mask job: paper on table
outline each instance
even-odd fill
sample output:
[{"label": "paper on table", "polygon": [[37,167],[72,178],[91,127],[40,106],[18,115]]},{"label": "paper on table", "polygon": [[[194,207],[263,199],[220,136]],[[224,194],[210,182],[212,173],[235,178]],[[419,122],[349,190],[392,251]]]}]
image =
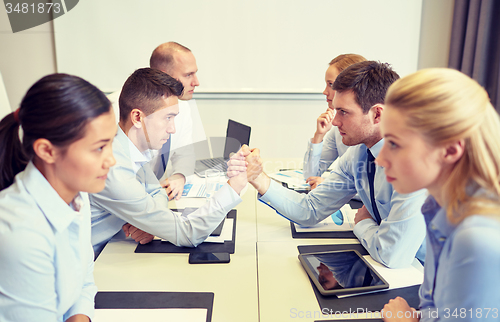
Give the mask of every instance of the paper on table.
[{"label": "paper on table", "polygon": [[96,309],[94,319],[93,317],[92,322],[126,322],[149,321],[180,321],[205,322],[207,317],[207,309],[202,309],[198,308],[194,309],[188,309],[170,308],[168,309]]},{"label": "paper on table", "polygon": [[309,190],[310,186],[304,179],[302,170],[284,170],[286,171],[281,171],[274,173],[268,174],[269,177],[277,181],[282,183],[286,183],[288,187],[292,189],[296,189]]},{"label": "paper on table", "polygon": [[[206,183],[205,178],[201,178],[194,174],[186,177],[186,183],[184,187],[181,199],[176,201],[176,204],[183,204],[183,202],[187,202],[188,205],[191,206],[195,205],[197,207],[203,205],[198,202],[205,202],[205,200],[201,201],[200,198],[206,198]],[[224,175],[219,178],[220,180],[216,189],[216,191],[220,190],[227,182],[227,177]],[[240,197],[244,195],[247,190],[247,186],[240,192]],[[194,197],[196,199],[190,199]],[[177,207],[181,208],[180,206]]]},{"label": "paper on table", "polygon": [[321,222],[315,225],[311,226],[303,226],[296,224],[294,224],[297,232],[319,232],[342,231],[352,231],[354,227],[354,218],[357,210],[351,208],[349,204],[345,204],[341,209],[325,219]]},{"label": "paper on table", "polygon": [[[203,198],[207,197],[207,193],[206,184],[204,183],[189,183],[184,186],[183,194],[182,192],[182,197],[195,198]],[[216,191],[217,191],[225,184],[223,183],[217,183],[215,190]]]},{"label": "paper on table", "polygon": [[[420,284],[423,282],[423,267],[417,259],[415,258],[413,263],[409,267],[397,269],[392,269],[388,268],[377,262],[369,255],[364,255],[364,259],[368,261],[371,266],[387,281],[389,285],[389,289],[395,289],[400,288],[407,287]],[[383,291],[385,290],[377,290],[375,291],[353,294],[341,295],[337,295],[338,298],[353,296],[370,293]]]},{"label": "paper on table", "polygon": [[218,243],[224,243],[225,240],[229,240],[229,242],[232,238],[233,226],[233,218],[226,218],[220,235],[218,236],[209,236],[205,241],[205,242]]}]

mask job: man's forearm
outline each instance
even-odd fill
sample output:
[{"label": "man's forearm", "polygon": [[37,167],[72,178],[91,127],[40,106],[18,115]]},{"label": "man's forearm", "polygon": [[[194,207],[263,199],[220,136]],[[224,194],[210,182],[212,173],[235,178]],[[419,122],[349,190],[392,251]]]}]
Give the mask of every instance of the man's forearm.
[{"label": "man's forearm", "polygon": [[67,319],[66,322],[89,322],[90,320],[91,319],[87,316],[82,314],[76,314]]},{"label": "man's forearm", "polygon": [[249,181],[252,185],[259,193],[259,194],[264,195],[267,191],[269,188],[271,179],[263,172],[258,175],[256,179]]}]

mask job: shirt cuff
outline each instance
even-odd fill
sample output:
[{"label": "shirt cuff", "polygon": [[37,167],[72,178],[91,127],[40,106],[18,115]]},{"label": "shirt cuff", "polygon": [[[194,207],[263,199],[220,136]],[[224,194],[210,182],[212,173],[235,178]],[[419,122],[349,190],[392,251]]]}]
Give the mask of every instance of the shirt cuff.
[{"label": "shirt cuff", "polygon": [[274,202],[278,202],[279,201],[274,199],[276,199],[275,195],[279,195],[279,191],[280,187],[284,187],[282,185],[275,181],[276,180],[271,179],[270,184],[268,189],[264,195],[258,194],[258,199],[266,203],[266,204],[270,205]]},{"label": "shirt cuff", "polygon": [[308,149],[309,153],[312,157],[321,156],[323,145],[323,141],[315,144],[311,142],[311,138],[308,143]]},{"label": "shirt cuff", "polygon": [[[73,305],[66,313],[64,318],[65,320],[74,315],[80,314],[88,316],[91,320],[94,316],[94,311],[95,313],[94,305],[94,301],[95,293],[94,295],[91,300],[84,295],[82,293],[81,297],[83,297]],[[97,287],[93,286],[95,287],[95,292],[96,294],[97,292]]]},{"label": "shirt cuff", "polygon": [[363,238],[364,233],[370,228],[376,226],[378,226],[375,220],[371,219],[364,219],[356,224],[354,227],[353,232],[359,240],[362,240]]}]

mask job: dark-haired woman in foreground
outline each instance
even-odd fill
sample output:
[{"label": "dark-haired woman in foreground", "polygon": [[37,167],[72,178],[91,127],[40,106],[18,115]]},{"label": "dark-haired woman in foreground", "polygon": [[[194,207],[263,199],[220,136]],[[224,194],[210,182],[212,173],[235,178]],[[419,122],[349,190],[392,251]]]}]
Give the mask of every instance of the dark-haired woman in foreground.
[{"label": "dark-haired woman in foreground", "polygon": [[115,163],[112,153],[111,144],[117,130],[114,113],[107,98],[94,86],[79,77],[62,74],[54,74],[42,78],[29,89],[17,111],[6,116],[0,124],[0,321],[91,321],[94,309],[94,298],[97,290],[93,278],[93,253],[90,240],[90,209],[87,192],[94,193],[102,190],[110,167]]}]

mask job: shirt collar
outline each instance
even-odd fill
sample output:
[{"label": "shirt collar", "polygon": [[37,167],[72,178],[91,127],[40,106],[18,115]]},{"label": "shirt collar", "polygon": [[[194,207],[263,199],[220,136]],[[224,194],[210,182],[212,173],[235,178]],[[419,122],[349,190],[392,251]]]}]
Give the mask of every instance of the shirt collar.
[{"label": "shirt collar", "polygon": [[80,208],[83,203],[81,193],[79,193],[71,203],[71,205],[66,204],[65,202],[54,189],[38,169],[34,166],[33,162],[29,162],[26,168],[21,175],[21,179],[26,188],[29,193],[35,200],[49,222],[57,231],[62,231],[66,229],[76,217],[79,213]]},{"label": "shirt collar", "polygon": [[140,152],[138,148],[135,145],[118,125],[118,130],[117,137],[121,142],[123,146],[128,146],[129,153],[130,159],[133,165],[133,167],[136,172],[146,163],[151,161],[152,155],[149,149],[144,152],[145,153]]},{"label": "shirt collar", "polygon": [[[431,194],[429,196],[424,204],[421,209],[423,215],[430,230],[435,232],[438,231],[443,237],[447,237],[451,235],[457,226],[452,224],[448,221],[446,209],[441,207],[437,202]],[[469,184],[466,188],[467,195],[472,196],[484,195],[487,199],[488,197],[493,198],[494,195],[481,188],[476,184]]]},{"label": "shirt collar", "polygon": [[426,201],[421,209],[429,230],[434,232],[441,237],[446,237],[450,236],[456,227],[449,222],[447,218],[446,209],[442,208],[436,201],[432,195],[429,195]]},{"label": "shirt collar", "polygon": [[375,158],[377,158],[383,146],[384,140],[385,139],[382,139],[379,141],[374,145],[370,148],[369,149],[374,157]]},{"label": "shirt collar", "polygon": [[150,154],[147,149],[145,152],[147,153],[142,153],[128,137],[123,131],[119,126],[119,133],[127,138],[130,153],[130,157],[133,163],[142,163],[149,162],[150,160],[149,156]]}]

